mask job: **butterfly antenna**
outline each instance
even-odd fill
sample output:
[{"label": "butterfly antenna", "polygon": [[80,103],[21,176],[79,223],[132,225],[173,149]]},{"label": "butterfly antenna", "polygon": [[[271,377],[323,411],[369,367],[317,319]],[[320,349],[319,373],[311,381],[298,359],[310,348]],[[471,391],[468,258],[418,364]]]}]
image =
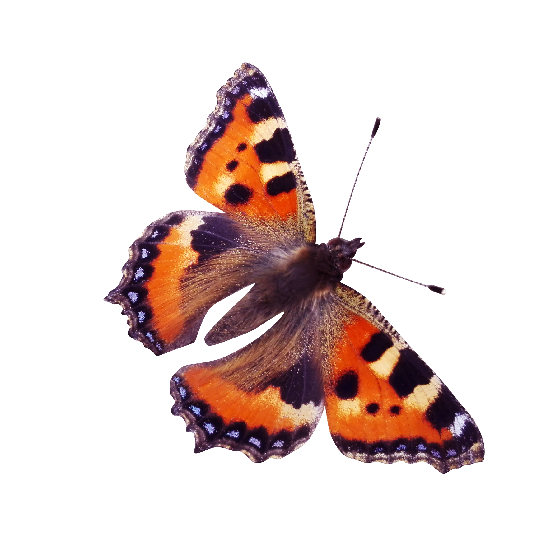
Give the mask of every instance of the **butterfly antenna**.
[{"label": "butterfly antenna", "polygon": [[371,135],[363,157],[351,191],[349,199],[347,205],[340,228],[338,235],[340,237],[345,219],[346,217],[351,200],[357,181],[360,172],[367,154],[372,141],[378,130],[380,125],[380,118],[378,117],[375,122]]},{"label": "butterfly antenna", "polygon": [[409,279],[396,274],[363,262],[356,259],[352,259],[352,261],[369,267],[391,275],[404,280],[426,287],[432,291],[443,295],[446,293],[444,288],[439,287],[434,285],[429,285]]}]

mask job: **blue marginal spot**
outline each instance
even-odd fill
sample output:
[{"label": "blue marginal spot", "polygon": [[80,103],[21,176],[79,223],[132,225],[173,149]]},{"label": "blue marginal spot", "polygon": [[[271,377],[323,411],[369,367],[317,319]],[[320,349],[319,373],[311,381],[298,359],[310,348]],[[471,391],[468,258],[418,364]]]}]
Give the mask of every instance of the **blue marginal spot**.
[{"label": "blue marginal spot", "polygon": [[190,405],[188,408],[197,416],[200,416],[201,414],[201,409],[198,407],[194,405]]},{"label": "blue marginal spot", "polygon": [[216,430],[215,426],[211,423],[210,422],[206,422],[202,424],[205,429],[209,434],[213,434]]}]

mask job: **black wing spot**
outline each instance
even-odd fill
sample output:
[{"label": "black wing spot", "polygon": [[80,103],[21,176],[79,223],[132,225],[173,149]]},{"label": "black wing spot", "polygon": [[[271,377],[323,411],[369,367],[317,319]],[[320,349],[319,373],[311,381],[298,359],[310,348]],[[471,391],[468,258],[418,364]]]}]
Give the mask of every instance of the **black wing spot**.
[{"label": "black wing spot", "polygon": [[295,158],[295,152],[289,131],[285,128],[277,128],[270,139],[259,142],[254,147],[258,157],[261,163],[273,163],[281,161],[288,162],[292,162]]},{"label": "black wing spot", "polygon": [[335,387],[335,391],[338,398],[342,400],[346,400],[355,398],[358,392],[359,379],[357,373],[351,370],[339,377],[336,383]]},{"label": "black wing spot", "polygon": [[370,414],[374,415],[378,412],[380,408],[379,404],[375,403],[369,403],[366,407],[366,411]]},{"label": "black wing spot", "polygon": [[389,378],[389,382],[398,395],[402,398],[411,394],[418,385],[424,385],[428,384],[433,376],[433,372],[419,357],[412,349],[406,348],[400,352],[399,360]]},{"label": "black wing spot", "polygon": [[283,114],[274,96],[269,94],[265,99],[260,97],[253,99],[247,108],[247,114],[253,123],[257,123],[272,117],[283,117]]},{"label": "black wing spot", "polygon": [[301,425],[296,431],[294,435],[294,440],[308,439],[311,435],[311,431],[309,425]]},{"label": "black wing spot", "polygon": [[226,202],[234,206],[242,205],[247,203],[251,199],[253,195],[253,191],[248,187],[242,184],[236,183],[227,188],[224,195]]},{"label": "black wing spot", "polygon": [[226,165],[227,170],[231,172],[235,170],[238,167],[239,163],[237,160],[230,160]]},{"label": "black wing spot", "polygon": [[426,417],[436,430],[440,430],[451,425],[455,418],[456,413],[462,412],[463,408],[451,392],[446,386],[442,385],[440,392],[436,399],[431,403],[426,412]]},{"label": "black wing spot", "polygon": [[383,356],[384,352],[393,346],[392,340],[385,333],[379,332],[372,335],[369,342],[364,346],[361,352],[361,357],[368,362],[373,362],[378,360]]},{"label": "black wing spot", "polygon": [[280,396],[283,401],[298,410],[303,405],[313,402],[316,406],[320,404],[323,396],[322,387],[318,379],[318,370],[316,366],[307,354],[303,354],[291,368],[273,380],[270,385],[280,388]]},{"label": "black wing spot", "polygon": [[209,258],[239,246],[237,240],[238,233],[235,227],[229,220],[225,219],[221,216],[205,216],[201,225],[196,229],[191,231],[192,241],[191,245],[193,249],[199,253],[198,264]]},{"label": "black wing spot", "polygon": [[272,196],[276,196],[282,193],[287,193],[293,190],[297,187],[296,179],[294,173],[290,171],[291,172],[286,173],[283,175],[275,177],[269,180],[266,184],[266,189],[268,194]]},{"label": "black wing spot", "polygon": [[401,410],[401,407],[397,405],[390,407],[390,413],[393,415],[399,415]]},{"label": "black wing spot", "polygon": [[241,152],[247,149],[247,144],[245,143],[241,143],[239,144],[238,144],[237,148],[236,148],[238,152]]}]

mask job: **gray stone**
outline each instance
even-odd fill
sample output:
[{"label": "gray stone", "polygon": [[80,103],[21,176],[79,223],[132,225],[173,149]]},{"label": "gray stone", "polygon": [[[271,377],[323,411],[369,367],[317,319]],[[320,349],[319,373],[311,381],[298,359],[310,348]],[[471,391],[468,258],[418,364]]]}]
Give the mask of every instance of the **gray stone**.
[{"label": "gray stone", "polygon": [[[484,159],[448,63],[257,63],[271,81],[283,109],[317,209],[320,236],[338,233],[334,225],[342,221],[358,168],[368,145],[375,116],[382,119],[381,128],[369,152],[350,203],[344,237],[363,236],[371,264],[391,274],[355,262],[346,281],[374,302],[416,351],[447,384],[484,432]],[[184,153],[214,106],[215,92],[232,73],[235,64],[201,63],[106,63],[104,70],[104,296],[118,283],[131,243],[154,221],[181,207],[195,208],[201,205],[182,183]],[[185,433],[183,421],[170,415],[167,379],[171,371],[181,369],[180,356],[156,357],[126,336],[127,327],[117,307],[105,301],[104,459],[111,473],[434,473],[429,467],[369,466],[344,458],[335,448],[323,422],[310,443],[281,462],[254,465],[246,458],[218,449],[193,456],[193,433]],[[447,297],[427,290],[428,283],[448,288]],[[484,464],[462,469],[460,474],[484,473]]]}]

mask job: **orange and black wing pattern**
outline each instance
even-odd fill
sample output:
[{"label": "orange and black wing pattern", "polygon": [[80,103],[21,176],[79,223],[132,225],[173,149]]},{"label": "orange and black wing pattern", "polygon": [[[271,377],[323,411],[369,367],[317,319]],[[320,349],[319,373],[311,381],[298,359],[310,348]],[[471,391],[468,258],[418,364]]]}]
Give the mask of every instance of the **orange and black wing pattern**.
[{"label": "orange and black wing pattern", "polygon": [[209,308],[221,299],[250,284],[252,276],[260,254],[253,239],[254,233],[225,214],[190,211],[181,211],[172,213],[148,226],[142,235],[130,248],[130,258],[124,267],[121,283],[105,297],[108,302],[119,304],[123,307],[123,312],[128,318],[130,336],[140,341],[148,348],[158,355],[194,342],[203,319]]},{"label": "orange and black wing pattern", "polygon": [[182,418],[195,433],[195,453],[200,453],[216,446],[245,455],[255,463],[281,459],[306,444],[316,431],[323,414],[323,390],[318,368],[309,355],[304,352],[290,368],[258,388],[247,390],[226,379],[212,367],[192,367],[182,375],[172,376],[170,383],[170,393],[174,401],[171,413]]},{"label": "orange and black wing pattern", "polygon": [[185,168],[186,180],[194,192],[218,208],[228,213],[240,215],[267,228],[274,224],[309,242],[315,242],[315,225],[313,205],[300,167],[284,115],[272,90],[265,77],[255,66],[245,63],[237,70],[235,74],[217,93],[217,106],[208,119],[207,125],[199,134],[188,150]]},{"label": "orange and black wing pattern", "polygon": [[377,461],[387,463],[402,461],[413,463],[425,461],[444,473],[452,469],[484,460],[484,448],[481,435],[473,419],[441,381],[365,298],[341,283],[336,290],[340,323],[334,330],[334,343],[324,370],[325,384],[325,405],[331,434],[336,445],[344,455],[365,462]]},{"label": "orange and black wing pattern", "polygon": [[215,345],[251,330],[280,313],[284,313],[272,328],[248,346],[223,359],[183,367],[172,378],[173,413],[182,417],[195,437],[195,452],[220,447],[241,451],[255,462],[286,456],[310,438],[325,405],[333,441],[344,455],[364,462],[425,461],[442,472],[484,460],[483,439],[473,419],[442,382],[365,298],[339,282],[361,244],[360,239],[349,241],[338,239],[316,246],[314,210],[281,108],[268,82],[256,67],[244,63],[217,93],[217,106],[188,150],[185,170],[188,186],[224,213],[186,211],[174,212],[151,224],[131,247],[121,282],[105,299],[121,305],[130,325],[129,334],[158,355],[193,342],[210,306],[251,283],[255,286],[207,333],[206,342]]},{"label": "orange and black wing pattern", "polygon": [[[269,84],[258,69],[244,63],[217,94],[218,103],[203,129],[188,150],[185,169],[187,182],[196,193],[226,213],[210,213],[187,211],[174,212],[150,225],[131,247],[129,261],[124,265],[122,282],[106,296],[107,301],[121,305],[129,323],[129,334],[158,355],[191,343],[195,340],[202,320],[211,306],[228,295],[256,281],[258,274],[274,249],[292,249],[315,240],[314,210],[283,114]],[[223,340],[259,325],[254,323],[236,326],[220,332]],[[262,322],[271,317],[260,314],[256,318]]]}]

